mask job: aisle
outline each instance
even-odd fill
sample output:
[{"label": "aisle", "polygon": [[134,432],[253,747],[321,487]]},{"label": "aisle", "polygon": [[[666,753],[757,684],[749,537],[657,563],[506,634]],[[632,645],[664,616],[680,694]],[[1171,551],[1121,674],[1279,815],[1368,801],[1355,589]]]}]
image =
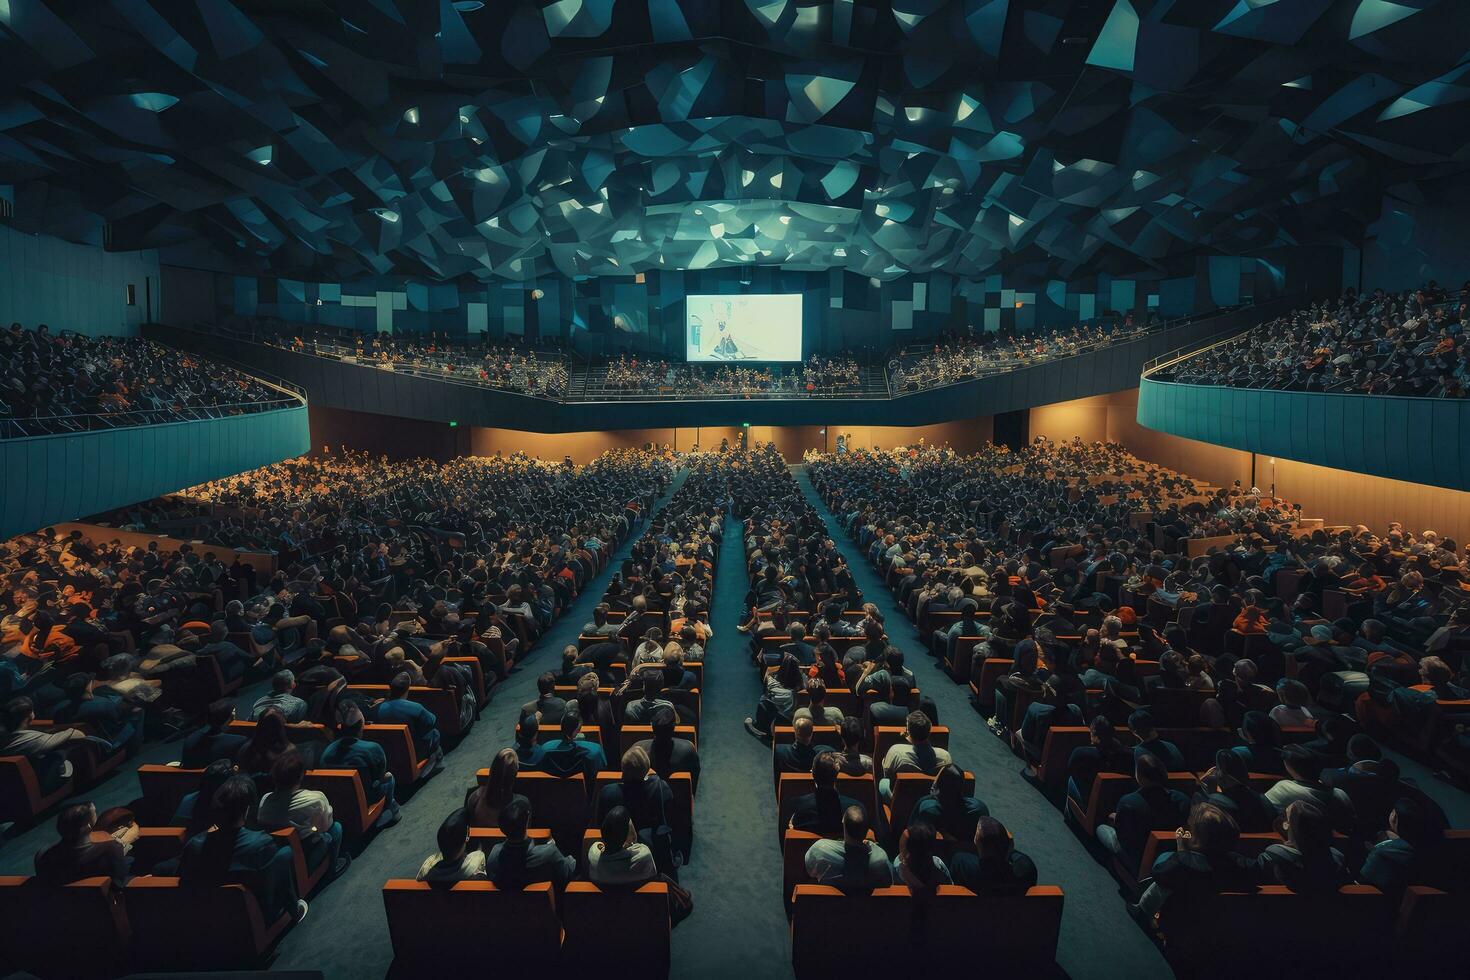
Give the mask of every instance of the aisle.
[{"label": "aisle", "polygon": [[920,688],[937,702],[941,724],[950,727],[950,750],[956,762],[976,774],[976,794],[1015,835],[1018,847],[1032,857],[1040,872],[1039,883],[1061,885],[1066,897],[1057,960],[1071,980],[1127,976],[1138,979],[1173,976],[1159,952],[1129,917],[1113,877],[1093,859],[1046,798],[1019,775],[1023,763],[986,729],[983,719],[968,703],[968,687],[955,684],[927,654],[914,625],[894,603],[892,596],[854,542],[841,529],[813,487],[804,467],[792,468],[800,487],[827,524],[829,535],[845,555],[862,594],[883,612],[891,640],[905,652],[907,666],[915,673]]},{"label": "aisle", "polygon": [[780,853],[775,844],[776,807],[771,772],[771,749],[745,732],[742,721],[751,713],[759,693],[748,655],[748,640],[735,629],[742,616],[743,599],[747,590],[741,523],[727,516],[710,619],[717,633],[706,656],[699,749],[701,761],[700,793],[695,808],[695,860],[680,876],[694,896],[695,913],[673,933],[671,977],[791,978],[787,921],[782,906]]}]

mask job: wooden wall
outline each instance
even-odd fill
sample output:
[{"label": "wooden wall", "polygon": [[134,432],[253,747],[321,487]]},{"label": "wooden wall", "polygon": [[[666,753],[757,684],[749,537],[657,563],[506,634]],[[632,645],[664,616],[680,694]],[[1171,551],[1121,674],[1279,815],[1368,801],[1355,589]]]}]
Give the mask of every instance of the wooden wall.
[{"label": "wooden wall", "polygon": [[1104,438],[1121,443],[1137,455],[1222,486],[1237,480],[1269,490],[1274,478],[1278,495],[1302,505],[1306,515],[1323,518],[1330,524],[1363,524],[1380,533],[1394,520],[1415,532],[1431,529],[1464,545],[1470,538],[1470,493],[1434,488],[1278,458],[1254,455],[1250,453],[1170,435],[1143,427],[1136,422],[1137,389],[1031,410],[1031,434],[1066,440],[1077,434],[1089,441]]}]

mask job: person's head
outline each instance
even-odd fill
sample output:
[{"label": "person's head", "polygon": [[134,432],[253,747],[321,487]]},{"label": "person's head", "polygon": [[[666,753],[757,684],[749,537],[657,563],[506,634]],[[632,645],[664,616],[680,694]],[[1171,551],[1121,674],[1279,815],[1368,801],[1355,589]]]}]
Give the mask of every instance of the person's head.
[{"label": "person's head", "polygon": [[548,698],[554,696],[557,679],[555,673],[548,671],[538,676],[537,683],[538,698]]},{"label": "person's head", "polygon": [[257,720],[256,726],[251,735],[251,745],[261,747],[280,747],[288,744],[287,730],[288,724],[284,713],[273,707],[265,710]]},{"label": "person's head", "polygon": [[408,671],[400,671],[391,678],[389,684],[389,700],[396,700],[404,698],[412,685],[412,678]]},{"label": "person's head", "polygon": [[846,752],[860,752],[865,736],[861,721],[855,717],[847,716],[839,727],[845,753]]},{"label": "person's head", "polygon": [[1299,782],[1308,783],[1315,783],[1319,781],[1323,767],[1323,758],[1305,746],[1298,744],[1291,744],[1282,749],[1282,759],[1288,775]]},{"label": "person's head", "polygon": [[647,669],[641,673],[643,696],[645,700],[655,700],[662,691],[663,687],[663,676],[661,670]]},{"label": "person's head", "polygon": [[921,876],[929,874],[932,866],[937,848],[937,834],[933,824],[921,820],[909,824],[902,837],[900,847],[900,859],[909,869]]},{"label": "person's head", "polygon": [[1279,701],[1287,707],[1295,709],[1304,708],[1311,695],[1305,684],[1300,681],[1289,678],[1283,678],[1277,683],[1276,690]]},{"label": "person's head", "polygon": [[293,747],[281,754],[273,763],[270,770],[274,790],[289,792],[298,789],[303,781],[306,770],[305,758]]},{"label": "person's head", "polygon": [[516,737],[516,745],[529,750],[537,741],[539,737],[539,714],[532,712],[521,717],[517,726]]},{"label": "person's head", "polygon": [[1234,849],[1239,837],[1239,829],[1233,817],[1220,807],[1209,803],[1198,803],[1192,807],[1188,820],[1188,845],[1190,849],[1209,855],[1223,855]]},{"label": "person's head", "polygon": [[1220,749],[1215,756],[1215,771],[1222,785],[1239,784],[1247,784],[1249,777],[1248,767],[1242,756],[1228,749]]},{"label": "person's head", "polygon": [[1117,734],[1111,720],[1105,714],[1097,714],[1089,724],[1089,738],[1092,745],[1099,747],[1105,747],[1110,748],[1117,744]]},{"label": "person's head", "polygon": [[1013,842],[1007,828],[996,818],[987,815],[979,818],[976,828],[974,840],[978,856],[983,859],[1003,857],[1013,849]]},{"label": "person's head", "polygon": [[1152,788],[1162,786],[1167,782],[1168,773],[1164,763],[1151,753],[1147,752],[1142,752],[1137,754],[1135,761],[1135,780],[1141,788]]},{"label": "person's head", "polygon": [[437,833],[437,846],[442,859],[448,861],[460,860],[464,855],[469,842],[469,823],[468,816],[464,808],[457,808],[448,815],[441,824]]},{"label": "person's head", "polygon": [[565,646],[562,655],[562,668],[563,672],[569,671],[575,666],[578,653],[577,647],[572,644]]},{"label": "person's head", "polygon": [[1140,709],[1131,713],[1128,720],[1128,726],[1133,735],[1140,741],[1149,741],[1156,737],[1156,730],[1152,716],[1148,711]]},{"label": "person's head", "polygon": [[677,713],[672,709],[662,705],[654,713],[650,720],[653,736],[653,741],[656,746],[670,746],[675,735],[677,724]]},{"label": "person's head", "polygon": [[1347,742],[1347,755],[1349,760],[1354,763],[1363,762],[1377,762],[1383,758],[1381,746],[1365,733],[1359,733],[1352,736]]},{"label": "person's head", "polygon": [[791,690],[800,690],[802,686],[802,674],[799,662],[796,657],[790,654],[785,654],[782,658],[777,671],[777,681],[781,686]]},{"label": "person's head", "polygon": [[642,783],[647,779],[651,766],[651,760],[646,751],[639,746],[635,745],[623,754],[621,762],[621,775],[624,785],[637,785]]},{"label": "person's head", "polygon": [[296,679],[294,673],[288,669],[282,669],[274,674],[272,678],[272,692],[278,695],[289,694],[296,687]]},{"label": "person's head", "polygon": [[931,723],[929,717],[921,711],[910,711],[906,719],[906,737],[911,744],[918,745],[928,744],[931,732]]},{"label": "person's head", "polygon": [[825,683],[819,678],[810,678],[805,685],[813,715],[819,714],[826,698],[827,691]]},{"label": "person's head", "polygon": [[233,774],[228,777],[213,795],[213,814],[215,823],[222,828],[238,828],[244,825],[248,812],[256,804],[257,794],[254,782],[248,777],[240,774]]},{"label": "person's head", "polygon": [[567,709],[564,713],[560,725],[561,737],[567,741],[573,741],[580,735],[582,728],[582,721],[580,711],[575,704],[569,704]]},{"label": "person's head", "polygon": [[620,805],[611,808],[604,816],[600,826],[601,840],[607,853],[617,853],[632,845],[637,839],[636,828],[631,818],[630,810]]},{"label": "person's head", "polygon": [[85,840],[96,822],[96,810],[92,803],[87,802],[65,806],[58,815],[56,826],[62,842],[78,844]]},{"label": "person's head", "polygon": [[839,765],[835,753],[828,751],[823,751],[816,756],[812,765],[812,773],[815,786],[819,789],[823,789],[835,787],[839,771]]},{"label": "person's head", "polygon": [[864,809],[859,805],[855,804],[846,808],[842,819],[844,844],[850,847],[865,847],[865,842],[870,829],[870,824]]},{"label": "person's head", "polygon": [[1250,745],[1265,748],[1279,747],[1281,743],[1281,733],[1279,725],[1267,713],[1258,711],[1248,711],[1243,715],[1240,731],[1242,739]]},{"label": "person's head", "polygon": [[1288,805],[1285,812],[1286,841],[1303,854],[1328,852],[1332,844],[1333,834],[1332,823],[1325,810],[1313,801],[1297,800]]},{"label": "person's head", "polygon": [[499,751],[494,758],[490,767],[487,788],[487,794],[491,801],[502,804],[512,798],[516,779],[519,769],[519,760],[515,750],[506,748]]},{"label": "person's head", "polygon": [[523,798],[513,798],[501,808],[498,821],[499,828],[509,841],[520,841],[526,837],[531,817],[530,803]]},{"label": "person's head", "polygon": [[930,792],[937,797],[946,813],[957,813],[965,792],[964,771],[957,765],[952,763],[940,769],[934,779]]},{"label": "person's head", "polygon": [[1448,683],[1454,679],[1454,672],[1444,660],[1437,656],[1426,656],[1420,662],[1420,672],[1424,683],[1437,687]]},{"label": "person's head", "polygon": [[1409,797],[1402,797],[1396,801],[1389,815],[1389,830],[1398,838],[1416,847],[1433,845],[1442,835],[1443,830],[1437,818],[1418,801]]},{"label": "person's head", "polygon": [[794,739],[797,744],[804,745],[810,745],[814,736],[814,726],[812,717],[807,714],[794,720],[793,725]]}]

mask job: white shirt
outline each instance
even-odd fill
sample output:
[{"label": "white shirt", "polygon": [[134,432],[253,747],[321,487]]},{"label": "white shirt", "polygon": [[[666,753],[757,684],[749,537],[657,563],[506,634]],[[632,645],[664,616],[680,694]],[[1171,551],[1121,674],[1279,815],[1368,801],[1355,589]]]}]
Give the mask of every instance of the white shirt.
[{"label": "white shirt", "polygon": [[289,794],[284,791],[276,791],[266,794],[259,806],[257,818],[262,825],[281,828],[289,825],[294,826],[303,833],[310,831],[325,832],[330,829],[335,821],[331,805],[323,792],[314,790],[298,789]]}]

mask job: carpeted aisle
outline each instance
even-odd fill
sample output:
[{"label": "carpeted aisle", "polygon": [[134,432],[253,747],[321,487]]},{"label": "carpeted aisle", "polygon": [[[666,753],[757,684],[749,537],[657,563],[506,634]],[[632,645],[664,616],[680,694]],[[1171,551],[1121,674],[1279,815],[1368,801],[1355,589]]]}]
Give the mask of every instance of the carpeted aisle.
[{"label": "carpeted aisle", "polygon": [[695,861],[681,872],[681,882],[692,891],[696,911],[674,933],[671,977],[792,977],[787,924],[781,897],[781,858],[775,835],[776,810],[769,747],[744,731],[743,719],[752,713],[759,691],[745,636],[734,629],[742,617],[743,600],[747,589],[740,522],[727,518],[710,619],[716,633],[706,660],[699,748],[701,763],[700,787],[695,809]]},{"label": "carpeted aisle", "polygon": [[[968,704],[968,688],[954,683],[927,654],[914,625],[899,608],[854,541],[843,532],[814,489],[804,467],[793,468],[800,487],[827,523],[831,538],[846,555],[859,588],[883,613],[891,640],[902,648],[923,692],[933,697],[940,711],[940,723],[950,728],[950,751],[956,762],[976,775],[976,794],[1015,836],[1018,848],[1032,857],[1038,867],[1040,883],[1060,885],[1066,895],[1057,962],[1072,980],[1126,976],[1139,980],[1173,976],[1160,953],[1127,914],[1114,879],[1090,855],[1042,794],[1018,775],[1023,763],[986,729],[982,717]],[[983,962],[983,950],[976,950],[977,957]]]}]

